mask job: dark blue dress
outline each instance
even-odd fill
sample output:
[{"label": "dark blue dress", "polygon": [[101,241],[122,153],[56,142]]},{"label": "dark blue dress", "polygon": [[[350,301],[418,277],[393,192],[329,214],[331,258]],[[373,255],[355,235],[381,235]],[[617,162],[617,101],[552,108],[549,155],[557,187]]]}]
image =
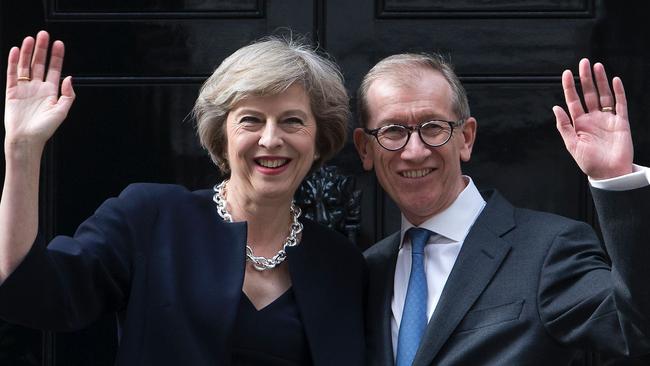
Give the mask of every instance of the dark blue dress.
[{"label": "dark blue dress", "polygon": [[294,295],[293,288],[290,288],[264,308],[257,310],[246,294],[242,293],[236,320],[234,325],[232,343],[232,365],[240,366],[257,365],[280,366],[301,366],[312,365],[311,357],[298,307]]}]

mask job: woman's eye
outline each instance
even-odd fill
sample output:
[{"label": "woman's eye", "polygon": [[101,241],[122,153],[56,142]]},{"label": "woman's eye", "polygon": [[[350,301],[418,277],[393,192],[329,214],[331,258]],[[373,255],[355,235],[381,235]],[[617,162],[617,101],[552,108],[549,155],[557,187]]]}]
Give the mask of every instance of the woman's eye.
[{"label": "woman's eye", "polygon": [[302,125],[304,124],[302,120],[302,119],[295,117],[291,117],[293,118],[288,118],[284,120],[284,123],[291,124],[289,125],[294,124]]},{"label": "woman's eye", "polygon": [[246,123],[250,124],[259,123],[260,121],[260,119],[256,117],[252,116],[245,116],[240,119],[240,123]]}]

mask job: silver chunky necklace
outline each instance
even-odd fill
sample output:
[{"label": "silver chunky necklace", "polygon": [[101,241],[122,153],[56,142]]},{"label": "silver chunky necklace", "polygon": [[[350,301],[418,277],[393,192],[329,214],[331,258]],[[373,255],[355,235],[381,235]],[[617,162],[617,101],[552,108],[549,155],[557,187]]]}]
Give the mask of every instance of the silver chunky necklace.
[{"label": "silver chunky necklace", "polygon": [[[297,235],[303,230],[303,225],[297,220],[301,214],[301,210],[292,202],[290,210],[292,221],[290,228],[290,233],[285,241],[282,249],[278,251],[276,255],[271,258],[267,258],[262,256],[255,256],[250,245],[246,244],[246,252],[247,260],[252,263],[254,268],[259,271],[269,270],[274,268],[283,262],[287,258],[286,249],[298,245]],[[215,185],[213,189],[215,193],[212,200],[216,203],[218,214],[227,222],[232,222],[232,217],[227,208],[227,204],[225,194],[225,190],[228,180],[224,180],[219,184]]]}]

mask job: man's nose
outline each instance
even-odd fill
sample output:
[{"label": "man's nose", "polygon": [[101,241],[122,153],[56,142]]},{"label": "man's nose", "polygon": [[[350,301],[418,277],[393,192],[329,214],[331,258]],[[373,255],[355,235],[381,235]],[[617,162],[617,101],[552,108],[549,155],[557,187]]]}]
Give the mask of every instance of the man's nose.
[{"label": "man's nose", "polygon": [[423,142],[417,132],[413,132],[410,137],[406,145],[403,149],[401,153],[401,158],[404,160],[417,161],[421,161],[425,159],[432,154],[431,148]]}]

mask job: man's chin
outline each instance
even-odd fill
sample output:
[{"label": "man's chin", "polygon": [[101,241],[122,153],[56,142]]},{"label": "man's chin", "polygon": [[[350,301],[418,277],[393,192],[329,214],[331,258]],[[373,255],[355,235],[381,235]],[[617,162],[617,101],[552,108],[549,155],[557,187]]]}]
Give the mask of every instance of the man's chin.
[{"label": "man's chin", "polygon": [[410,197],[406,199],[401,199],[398,204],[398,206],[406,218],[412,223],[417,225],[422,222],[431,217],[437,213],[435,209],[426,203],[429,202],[425,197],[420,196],[418,197]]}]

